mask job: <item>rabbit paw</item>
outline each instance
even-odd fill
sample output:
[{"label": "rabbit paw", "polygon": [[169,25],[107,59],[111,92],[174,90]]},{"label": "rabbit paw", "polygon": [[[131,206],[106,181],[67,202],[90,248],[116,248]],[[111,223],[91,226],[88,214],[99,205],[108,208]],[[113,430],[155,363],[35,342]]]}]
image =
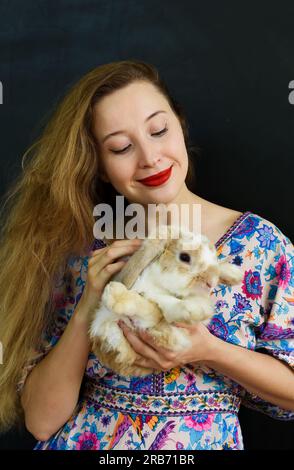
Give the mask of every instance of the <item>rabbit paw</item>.
[{"label": "rabbit paw", "polygon": [[121,297],[127,292],[127,288],[121,283],[119,282],[111,281],[105,286],[102,297],[102,301],[106,307],[110,310],[114,311],[114,307]]},{"label": "rabbit paw", "polygon": [[103,293],[104,298],[102,299],[109,310],[118,315],[133,315],[137,314],[143,299],[141,297],[136,291],[132,291],[127,289],[123,284],[119,282],[111,281],[106,287]]},{"label": "rabbit paw", "polygon": [[210,301],[206,299],[202,298],[191,298],[183,301],[181,310],[179,312],[182,319],[188,321],[193,322],[203,320],[208,318],[213,315],[213,308]]}]

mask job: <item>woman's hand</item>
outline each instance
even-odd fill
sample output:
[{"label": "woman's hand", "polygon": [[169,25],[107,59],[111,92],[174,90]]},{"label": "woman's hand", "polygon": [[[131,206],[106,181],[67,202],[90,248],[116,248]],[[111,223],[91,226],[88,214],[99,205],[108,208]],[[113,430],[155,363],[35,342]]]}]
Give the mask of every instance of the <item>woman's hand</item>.
[{"label": "woman's hand", "polygon": [[128,255],[132,255],[142,244],[142,240],[135,239],[133,240],[116,240],[109,246],[92,251],[88,260],[88,265],[87,278],[83,292],[79,302],[80,310],[89,311],[94,308],[98,308],[101,297],[105,286],[113,275],[120,271],[127,261],[123,260],[118,259]]},{"label": "woman's hand", "polygon": [[194,363],[202,364],[213,358],[214,345],[217,339],[208,329],[204,324],[200,322],[194,325],[190,325],[183,323],[173,323],[174,327],[185,328],[189,333],[191,340],[191,347],[183,351],[177,352],[159,346],[147,332],[143,331],[136,332],[132,330],[120,320],[119,325],[123,331],[126,338],[139,357],[134,364],[139,366],[166,371],[178,366]]}]

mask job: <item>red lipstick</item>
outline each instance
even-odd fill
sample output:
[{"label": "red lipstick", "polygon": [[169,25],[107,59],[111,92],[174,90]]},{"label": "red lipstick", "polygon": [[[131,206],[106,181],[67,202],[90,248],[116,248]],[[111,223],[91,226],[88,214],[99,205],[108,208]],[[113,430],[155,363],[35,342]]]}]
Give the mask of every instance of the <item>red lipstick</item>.
[{"label": "red lipstick", "polygon": [[169,168],[149,177],[139,180],[138,181],[143,184],[147,186],[157,186],[162,184],[168,180],[171,174],[173,164]]}]

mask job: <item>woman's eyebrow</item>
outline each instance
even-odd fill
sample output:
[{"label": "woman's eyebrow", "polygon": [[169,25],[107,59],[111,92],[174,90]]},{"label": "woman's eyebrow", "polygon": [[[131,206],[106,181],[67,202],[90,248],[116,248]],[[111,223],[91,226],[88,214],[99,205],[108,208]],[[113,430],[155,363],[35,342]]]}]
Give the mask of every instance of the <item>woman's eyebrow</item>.
[{"label": "woman's eyebrow", "polygon": [[[125,133],[127,131],[121,130],[110,133],[111,134],[106,135],[102,140],[102,144],[103,143],[110,137],[121,133]],[[163,110],[159,110],[153,113],[145,119],[145,123],[149,120],[156,115],[160,113],[167,113],[167,112]]]}]

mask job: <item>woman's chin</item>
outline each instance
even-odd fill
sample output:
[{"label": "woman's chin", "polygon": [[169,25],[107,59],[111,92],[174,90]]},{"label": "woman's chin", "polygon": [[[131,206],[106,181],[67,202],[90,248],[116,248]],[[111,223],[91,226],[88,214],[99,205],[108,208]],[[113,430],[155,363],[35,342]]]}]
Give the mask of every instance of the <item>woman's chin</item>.
[{"label": "woman's chin", "polygon": [[153,204],[168,204],[172,203],[177,194],[173,187],[170,189],[163,189],[159,191],[155,191],[151,194],[146,197],[146,202],[144,203]]},{"label": "woman's chin", "polygon": [[149,204],[170,204],[175,200],[185,184],[184,180],[179,182],[172,178],[171,180],[162,185],[154,186],[150,186],[140,185],[140,188],[136,187],[136,194],[134,193],[131,198],[133,200],[140,204],[144,205]]}]

